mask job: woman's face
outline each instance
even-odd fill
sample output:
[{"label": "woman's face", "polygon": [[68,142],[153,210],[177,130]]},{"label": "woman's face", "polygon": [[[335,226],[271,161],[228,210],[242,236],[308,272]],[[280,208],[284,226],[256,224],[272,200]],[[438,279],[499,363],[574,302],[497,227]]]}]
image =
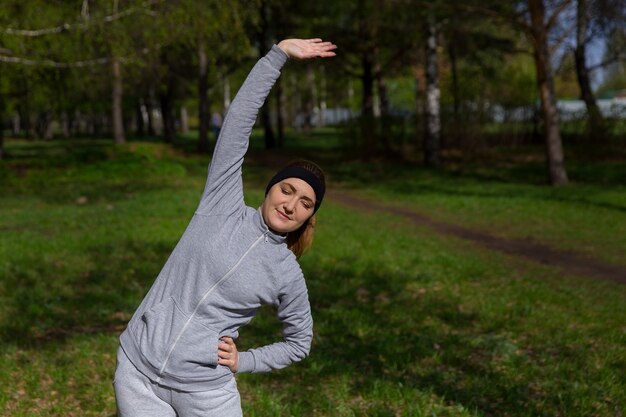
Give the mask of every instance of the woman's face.
[{"label": "woman's face", "polygon": [[271,187],[261,207],[262,216],[267,226],[275,232],[283,234],[297,230],[310,218],[314,211],[315,205],[315,193],[313,189],[308,183],[301,179],[297,178],[288,178],[279,182]]}]

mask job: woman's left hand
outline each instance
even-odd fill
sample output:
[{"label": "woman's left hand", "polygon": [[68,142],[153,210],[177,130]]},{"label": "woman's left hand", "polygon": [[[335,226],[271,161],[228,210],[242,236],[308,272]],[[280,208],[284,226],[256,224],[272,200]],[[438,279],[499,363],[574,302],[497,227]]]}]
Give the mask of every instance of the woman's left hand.
[{"label": "woman's left hand", "polygon": [[232,371],[230,372],[236,373],[238,369],[239,356],[238,351],[233,339],[230,337],[221,337],[218,346],[218,364],[226,366]]},{"label": "woman's left hand", "polygon": [[299,60],[319,57],[323,58],[332,57],[337,55],[332,51],[338,47],[331,42],[325,42],[318,38],[312,39],[284,39],[276,45],[283,50],[290,58],[299,59]]}]

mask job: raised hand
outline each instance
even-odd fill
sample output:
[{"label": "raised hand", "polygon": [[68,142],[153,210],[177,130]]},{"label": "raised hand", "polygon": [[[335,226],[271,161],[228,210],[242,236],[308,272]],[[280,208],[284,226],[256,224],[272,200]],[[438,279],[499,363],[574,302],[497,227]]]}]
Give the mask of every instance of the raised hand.
[{"label": "raised hand", "polygon": [[238,351],[233,339],[229,337],[221,337],[218,346],[218,364],[226,366],[232,371],[230,372],[236,373],[238,369],[238,362],[239,358]]},{"label": "raised hand", "polygon": [[325,42],[318,38],[312,39],[287,39],[279,42],[277,46],[281,48],[290,58],[299,59],[297,60],[320,57],[325,58],[337,55],[332,51],[338,47],[331,42]]}]

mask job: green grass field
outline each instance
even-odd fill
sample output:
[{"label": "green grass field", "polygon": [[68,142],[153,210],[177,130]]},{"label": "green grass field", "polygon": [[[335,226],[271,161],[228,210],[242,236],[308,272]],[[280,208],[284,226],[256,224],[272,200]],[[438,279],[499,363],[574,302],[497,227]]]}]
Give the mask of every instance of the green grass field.
[{"label": "green grass field", "polygon": [[[439,235],[427,227],[414,226],[403,218],[344,207],[328,200],[319,214],[318,234],[313,250],[300,260],[309,288],[315,323],[315,335],[311,356],[301,363],[271,374],[239,376],[238,381],[246,416],[623,416],[626,412],[626,287],[620,284],[565,275],[559,270],[483,249],[469,242]],[[118,148],[106,140],[31,142],[7,141],[8,159],[0,164],[0,415],[10,416],[115,416],[112,385],[117,337],[163,265],[191,217],[203,187],[208,159],[183,152],[188,141],[175,149],[158,143],[138,142]],[[356,162],[345,150],[335,152],[333,132],[325,132],[316,138],[295,140],[289,150],[317,159],[327,166],[334,188],[348,188],[388,204],[408,206],[439,220],[462,224],[505,237],[526,237],[564,249],[574,249],[607,262],[626,265],[626,206],[624,168],[616,161],[592,162],[570,155],[572,186],[557,191],[538,184],[543,180],[543,162],[521,154],[540,155],[541,150],[524,149],[504,160],[479,160],[435,173],[411,166]],[[281,328],[268,307],[242,332],[237,345],[242,349],[278,340]],[[258,162],[245,167],[248,205],[260,205],[263,185],[273,170]],[[261,153],[255,139],[251,161]]]}]

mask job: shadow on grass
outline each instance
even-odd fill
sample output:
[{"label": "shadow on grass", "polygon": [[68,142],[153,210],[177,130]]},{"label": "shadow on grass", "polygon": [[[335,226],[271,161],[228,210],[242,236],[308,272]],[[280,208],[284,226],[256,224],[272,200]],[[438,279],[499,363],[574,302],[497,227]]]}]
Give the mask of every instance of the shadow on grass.
[{"label": "shadow on grass", "polygon": [[[266,382],[277,391],[293,387],[298,392],[327,392],[326,384],[339,378],[350,377],[350,399],[360,398],[379,408],[382,397],[376,397],[377,387],[386,384],[394,390],[413,388],[426,392],[433,392],[451,404],[462,404],[466,410],[478,410],[485,415],[579,415],[575,411],[581,385],[589,384],[587,395],[593,398],[596,380],[602,378],[601,371],[585,373],[582,381],[580,371],[589,367],[583,358],[589,354],[558,340],[546,340],[528,349],[506,330],[526,316],[528,311],[521,307],[500,320],[485,318],[463,306],[459,298],[439,289],[437,281],[426,273],[415,276],[385,270],[376,264],[361,274],[356,273],[351,265],[355,260],[345,258],[332,265],[310,262],[305,269],[306,277],[315,277],[308,282],[316,329],[311,356],[301,364],[269,375],[255,376],[255,384]],[[280,339],[280,326],[269,309],[256,318],[251,330],[242,332],[242,341],[248,346],[257,346]],[[305,394],[294,399],[302,409],[311,411],[320,408],[319,394],[309,399]],[[362,410],[367,415],[393,415],[392,408]],[[546,365],[558,359],[568,364],[556,366]]]},{"label": "shadow on grass", "polygon": [[90,267],[83,270],[78,270],[60,260],[51,261],[26,259],[19,263],[14,262],[4,274],[3,283],[5,290],[0,327],[0,342],[26,347],[39,346],[43,344],[59,344],[76,334],[89,333],[121,333],[135,308],[159,272],[173,248],[173,242],[148,243],[133,241],[127,241],[117,245],[108,244],[85,249]]}]

